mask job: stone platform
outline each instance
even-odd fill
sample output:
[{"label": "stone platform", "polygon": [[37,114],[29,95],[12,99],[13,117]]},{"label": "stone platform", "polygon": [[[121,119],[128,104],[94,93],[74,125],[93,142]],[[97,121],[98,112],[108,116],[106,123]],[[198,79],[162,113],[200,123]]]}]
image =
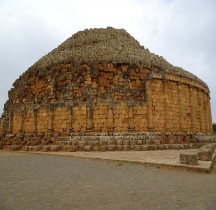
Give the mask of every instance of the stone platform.
[{"label": "stone platform", "polygon": [[9,134],[1,138],[0,139],[0,148],[5,149],[10,149],[14,151],[20,150],[31,151],[53,151],[51,152],[60,151],[71,152],[80,151],[84,151],[88,152],[93,151],[133,151],[166,150],[174,149],[175,150],[193,149],[197,149],[208,143],[216,143],[216,136],[211,134],[193,133],[189,132],[185,133],[181,132],[135,132],[131,133],[121,132],[113,132],[111,136],[105,133],[98,133],[98,135],[89,132],[88,134],[84,133],[77,134],[73,134],[66,136],[51,135],[51,136],[43,134],[45,133],[35,134],[21,134],[17,135],[13,134]]},{"label": "stone platform", "polygon": [[[173,166],[190,168],[208,171],[210,170],[213,158],[202,159],[209,154],[207,145],[216,145],[216,136],[211,134],[208,135],[195,133],[173,133],[141,132],[134,135],[127,133],[112,133],[116,135],[110,136],[100,135],[96,136],[92,135],[69,136],[65,137],[57,136],[32,136],[24,135],[20,136],[8,135],[2,138],[2,143],[1,150],[5,150],[45,154],[64,155],[76,157],[83,157],[97,159],[101,159],[136,162],[140,163]],[[196,165],[184,164],[180,159],[180,154],[192,157],[194,153],[197,154],[196,159]],[[214,153],[214,149],[209,153]]]},{"label": "stone platform", "polygon": [[[195,153],[199,151],[199,149],[189,149],[185,150],[168,150],[146,151],[110,151],[104,152],[96,151],[86,152],[82,151],[72,152],[62,152],[64,151],[55,152],[29,151],[28,153],[40,154],[53,155],[65,156],[81,158],[96,159],[116,161],[120,161],[119,165],[123,161],[136,163],[152,165],[161,166],[169,166],[173,167],[189,169],[202,171],[207,172],[211,170],[211,167],[213,162],[216,155],[216,151],[213,155],[213,161],[203,161],[199,160],[197,165],[190,165],[182,164],[180,163],[180,159],[179,157],[181,153],[187,152],[187,154],[191,152],[191,153]],[[18,151],[21,153],[27,153],[24,151]],[[1,150],[1,152],[7,151],[5,150]]]}]

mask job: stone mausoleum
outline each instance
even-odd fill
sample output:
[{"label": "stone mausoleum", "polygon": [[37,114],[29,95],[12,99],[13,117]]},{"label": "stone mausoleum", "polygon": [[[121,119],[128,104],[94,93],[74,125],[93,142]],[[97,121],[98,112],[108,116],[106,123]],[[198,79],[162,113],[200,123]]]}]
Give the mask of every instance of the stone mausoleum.
[{"label": "stone mausoleum", "polygon": [[172,149],[196,148],[207,142],[211,142],[215,139],[209,135],[212,133],[212,126],[209,89],[205,83],[194,75],[178,67],[174,67],[162,57],[154,54],[142,46],[125,30],[108,27],[104,29],[91,29],[78,32],[64,42],[55,49],[43,57],[20,76],[14,83],[8,94],[9,98],[5,104],[0,126],[0,143],[2,148],[51,151],[61,150],[70,151],[82,150],[86,151],[127,150]]}]

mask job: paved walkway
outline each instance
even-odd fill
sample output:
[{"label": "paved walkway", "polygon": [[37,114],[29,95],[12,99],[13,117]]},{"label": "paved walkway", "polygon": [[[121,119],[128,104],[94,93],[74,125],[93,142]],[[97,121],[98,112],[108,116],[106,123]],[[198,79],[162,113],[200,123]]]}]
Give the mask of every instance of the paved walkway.
[{"label": "paved walkway", "polygon": [[[7,152],[0,152],[0,210],[42,210],[68,210],[72,209],[83,210],[115,210],[170,209],[201,209],[216,210],[216,173],[203,173],[190,172],[187,170],[179,170],[175,168],[159,167],[150,167],[146,165],[127,162],[120,162],[104,160],[97,160],[62,156],[33,154],[29,153]],[[109,153],[103,153],[105,156]],[[77,155],[80,153],[72,153]],[[120,153],[125,155],[128,153]]]}]

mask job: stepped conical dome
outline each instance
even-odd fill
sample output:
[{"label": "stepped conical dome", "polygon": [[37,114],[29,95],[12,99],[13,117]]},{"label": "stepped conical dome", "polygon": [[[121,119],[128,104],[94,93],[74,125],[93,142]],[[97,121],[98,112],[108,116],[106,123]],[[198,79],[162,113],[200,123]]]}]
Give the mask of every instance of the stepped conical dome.
[{"label": "stepped conical dome", "polygon": [[[172,132],[172,135],[181,132],[207,133],[211,131],[211,119],[209,91],[207,85],[193,74],[178,67],[174,67],[162,57],[152,53],[146,48],[142,46],[127,32],[123,29],[116,29],[109,27],[105,29],[90,29],[78,32],[57,47],[34,64],[15,81],[12,88],[9,92],[9,98],[5,105],[1,121],[1,132],[5,135],[11,134],[16,135],[20,134],[24,135],[22,142],[32,141],[31,136],[37,137],[39,142],[55,142],[59,140],[53,137],[89,136],[102,135],[107,136],[126,135],[142,136],[146,132],[159,132],[158,136],[163,136],[165,132]],[[159,144],[164,141],[162,137],[157,137],[162,139]],[[183,139],[178,142],[183,143]],[[143,144],[147,143],[143,140]]]}]

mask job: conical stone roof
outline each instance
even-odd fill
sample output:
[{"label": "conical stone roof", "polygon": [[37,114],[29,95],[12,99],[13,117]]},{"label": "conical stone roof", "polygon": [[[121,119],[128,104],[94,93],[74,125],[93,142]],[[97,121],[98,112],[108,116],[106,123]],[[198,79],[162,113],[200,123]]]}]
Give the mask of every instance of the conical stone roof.
[{"label": "conical stone roof", "polygon": [[88,29],[76,33],[69,38],[56,48],[36,62],[29,70],[40,69],[40,71],[44,71],[54,65],[59,64],[65,64],[69,63],[74,65],[87,64],[111,63],[115,64],[118,63],[122,63],[131,65],[142,66],[147,69],[156,69],[160,71],[172,73],[187,77],[198,81],[205,85],[207,85],[191,73],[186,71],[179,67],[175,67],[168,62],[162,57],[152,53],[146,48],[140,45],[138,41],[133,38],[126,30],[122,29],[116,29],[109,27],[105,29],[101,28],[97,29]]}]

